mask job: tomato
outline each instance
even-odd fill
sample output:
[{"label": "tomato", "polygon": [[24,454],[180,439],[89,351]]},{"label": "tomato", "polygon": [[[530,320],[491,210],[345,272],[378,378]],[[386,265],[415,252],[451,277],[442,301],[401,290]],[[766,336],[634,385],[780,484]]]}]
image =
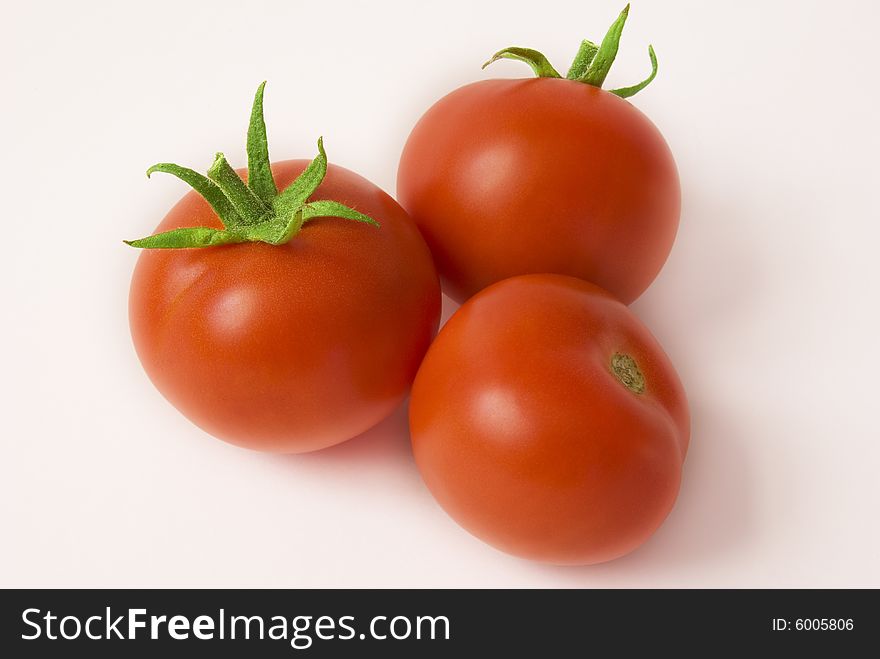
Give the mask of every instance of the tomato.
[{"label": "tomato", "polygon": [[205,176],[174,163],[158,163],[147,171],[173,174],[194,188],[167,214],[154,235],[126,243],[143,250],[131,281],[129,312],[132,337],[143,366],[160,392],[193,422],[218,437],[244,447],[275,452],[303,452],[332,445],[362,433],[390,413],[401,402],[439,325],[440,287],[429,250],[406,212],[388,195],[358,174],[328,163],[321,138],[318,142],[319,155],[312,161],[292,160],[270,164],[263,110],[264,82],[256,89],[247,138],[248,170],[236,172],[219,153]]},{"label": "tomato", "polygon": [[410,425],[415,459],[427,486],[447,513],[471,533],[499,549],[521,557],[558,564],[590,564],[617,558],[642,544],[666,518],[676,498],[689,438],[689,415],[685,395],[672,364],[647,329],[622,303],[597,286],[568,276],[545,274],[516,276],[493,285],[473,297],[452,316],[430,348],[417,375],[410,400]]},{"label": "tomato", "polygon": [[[659,131],[645,115],[624,99],[648,83],[612,92],[600,88],[602,73],[591,75],[574,64],[568,78],[562,78],[537,51],[512,48],[495,55],[529,61],[541,77],[534,79],[494,79],[469,84],[445,96],[426,112],[411,132],[400,159],[397,183],[398,199],[418,225],[431,248],[446,293],[460,302],[492,283],[517,274],[549,272],[572,275],[598,284],[628,304],[639,296],[655,278],[669,254],[678,226],[680,211],[680,184],[671,151]],[[600,51],[618,47],[607,36]],[[606,73],[610,61],[603,59]],[[650,53],[656,71],[653,48]]]},{"label": "tomato", "polygon": [[[315,196],[343,200],[380,222],[380,228],[336,218],[315,219],[287,244],[246,243],[201,249],[146,250],[141,253],[131,282],[130,325],[138,355],[153,383],[182,413],[208,432],[240,446],[267,451],[302,452],[335,444],[361,433],[389,414],[403,399],[438,325],[440,309],[439,285],[427,247],[410,219],[393,199],[365,179],[341,167],[331,165]],[[209,205],[195,192],[188,193],[164,218],[157,231],[196,226],[223,227]],[[291,182],[306,168],[307,160],[288,160],[271,166],[279,188]]]}]

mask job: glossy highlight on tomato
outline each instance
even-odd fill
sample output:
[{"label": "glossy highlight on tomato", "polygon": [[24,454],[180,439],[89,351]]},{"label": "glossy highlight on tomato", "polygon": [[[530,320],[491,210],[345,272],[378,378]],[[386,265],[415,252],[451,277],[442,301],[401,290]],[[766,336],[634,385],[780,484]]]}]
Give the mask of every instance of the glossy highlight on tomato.
[{"label": "glossy highlight on tomato", "polygon": [[659,344],[628,308],[600,287],[565,275],[522,275],[494,284],[470,299],[448,321],[429,350],[414,382],[410,404],[410,423],[414,456],[426,484],[444,510],[467,530],[498,549],[525,558],[557,564],[592,564],[620,557],[644,543],[668,515],[677,496],[690,433],[687,400],[675,370]]}]

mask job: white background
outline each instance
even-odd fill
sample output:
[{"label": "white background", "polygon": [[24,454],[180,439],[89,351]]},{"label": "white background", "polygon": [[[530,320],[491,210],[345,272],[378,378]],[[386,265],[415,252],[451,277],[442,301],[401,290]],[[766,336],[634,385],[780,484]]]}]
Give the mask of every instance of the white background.
[{"label": "white background", "polygon": [[504,61],[481,73],[480,64],[496,49],[513,44],[540,48],[564,71],[582,38],[600,39],[624,2],[446,2],[290,2],[8,3],[0,25],[2,252],[0,527],[0,586],[544,586],[549,587],[880,586],[880,427],[877,398],[880,367],[878,155],[876,3],[864,2],[635,2],[609,85],[631,85],[649,70],[646,45],[653,42],[661,64],[657,81],[632,100],[660,126],[676,155],[683,186],[683,214],[677,243],[658,281],[633,307],[667,348],[690,394],[694,433],[679,502],[663,527],[643,548],[613,563],[583,568],[555,568],[508,557],[470,537],[443,513],[423,486],[410,455],[403,410],[364,436],[319,454],[281,457],[248,452],[219,442],[191,425],[154,390],[136,360],[127,327],[127,289],[136,254],[120,241],[149,233],[186,188],[170,176],[143,177],[147,165],[168,159],[204,170],[217,149],[244,165],[244,136],[253,90],[267,78],[266,112],[273,158],[311,157],[322,133],[331,160],[356,170],[393,194],[398,156],[411,126],[435,99],[462,84],[492,76],[525,76],[526,65]]}]

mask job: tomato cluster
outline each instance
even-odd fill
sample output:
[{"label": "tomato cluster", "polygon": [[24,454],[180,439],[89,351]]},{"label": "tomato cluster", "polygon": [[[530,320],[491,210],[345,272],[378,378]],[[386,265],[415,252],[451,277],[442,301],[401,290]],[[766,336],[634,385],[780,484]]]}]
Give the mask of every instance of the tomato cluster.
[{"label": "tomato cluster", "polygon": [[[353,438],[386,417],[411,390],[410,425],[414,455],[425,482],[443,508],[472,534],[509,553],[554,564],[588,564],[619,557],[643,543],[668,515],[677,495],[690,432],[687,401],[673,366],[649,331],[625,306],[645,290],[666,260],[677,229],[680,202],[677,171],[668,146],[652,123],[626,100],[654,79],[658,61],[649,47],[653,73],[639,85],[607,91],[601,87],[615,56],[628,9],[623,12],[599,45],[585,40],[565,78],[537,51],[512,46],[493,56],[527,62],[539,77],[526,80],[487,80],[453,91],[429,109],[412,131],[400,160],[397,191],[400,203],[357,174],[328,163],[321,140],[317,158],[270,163],[262,111],[263,85],[258,89],[248,129],[248,170],[235,171],[219,153],[206,176],[167,162],[148,170],[170,173],[194,187],[162,220],[155,235],[128,243],[143,249],[131,280],[130,309],[131,331],[140,360],[159,391],[193,422],[221,439],[256,450],[306,452]],[[441,283],[446,293],[463,304],[438,334]]]}]

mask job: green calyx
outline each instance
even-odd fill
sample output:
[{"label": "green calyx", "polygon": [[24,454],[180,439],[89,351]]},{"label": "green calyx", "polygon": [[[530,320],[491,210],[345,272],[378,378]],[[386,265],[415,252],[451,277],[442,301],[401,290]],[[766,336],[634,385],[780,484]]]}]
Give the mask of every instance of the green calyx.
[{"label": "green calyx", "polygon": [[[587,40],[583,41],[565,78],[601,88],[618,52],[619,42],[630,8],[628,3],[612,25],[599,45]],[[533,49],[517,47],[509,47],[497,52],[484,64],[483,68],[500,59],[515,59],[529,64],[537,77],[558,78],[562,77],[543,54]],[[657,60],[653,47],[649,45],[648,50],[652,71],[646,79],[636,85],[609,90],[613,94],[623,98],[629,98],[646,87],[656,76],[658,67]]]},{"label": "green calyx", "polygon": [[310,219],[322,217],[337,217],[379,226],[374,219],[337,201],[327,200],[307,201],[322,181],[327,171],[327,159],[321,137],[318,141],[318,154],[298,177],[282,191],[278,191],[270,166],[265,122],[263,116],[263,97],[265,85],[265,81],[258,87],[254,101],[247,138],[248,170],[247,184],[231,167],[222,153],[218,153],[206,176],[195,171],[172,163],[158,163],[147,170],[148,179],[153,172],[170,173],[188,184],[208,202],[225,227],[221,230],[208,227],[191,227],[176,229],[133,241],[123,241],[134,247],[156,249],[197,248],[247,242],[262,242],[278,246],[290,241]]}]

